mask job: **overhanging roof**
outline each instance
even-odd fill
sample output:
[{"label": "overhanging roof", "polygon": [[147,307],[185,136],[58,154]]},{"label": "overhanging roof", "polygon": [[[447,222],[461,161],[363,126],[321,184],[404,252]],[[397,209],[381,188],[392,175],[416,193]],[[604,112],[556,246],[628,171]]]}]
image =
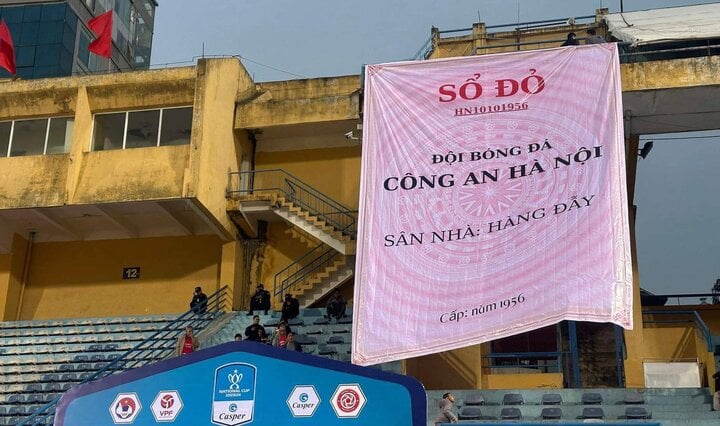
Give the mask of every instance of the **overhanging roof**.
[{"label": "overhanging roof", "polygon": [[707,39],[720,37],[720,3],[687,6],[621,13],[607,14],[604,18],[610,33],[619,40],[638,45],[696,39]]}]

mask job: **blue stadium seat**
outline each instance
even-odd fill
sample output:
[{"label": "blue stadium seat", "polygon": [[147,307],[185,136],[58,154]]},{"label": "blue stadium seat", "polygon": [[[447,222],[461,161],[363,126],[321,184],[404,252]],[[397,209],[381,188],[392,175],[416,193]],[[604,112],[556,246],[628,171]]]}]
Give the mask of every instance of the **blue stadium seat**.
[{"label": "blue stadium seat", "polygon": [[52,374],[47,374],[43,375],[43,377],[42,381],[45,382],[59,382],[60,380],[60,375],[55,373],[50,373]]},{"label": "blue stadium seat", "polygon": [[72,364],[61,364],[59,368],[59,371],[62,372],[68,372],[73,371],[75,370],[75,366]]},{"label": "blue stadium seat", "polygon": [[8,415],[23,415],[27,414],[26,409],[26,407],[22,405],[15,405],[17,406],[13,406],[8,409]]},{"label": "blue stadium seat", "polygon": [[8,397],[7,402],[9,404],[23,404],[25,401],[25,395],[21,394],[13,394]]},{"label": "blue stadium seat", "polygon": [[471,394],[466,396],[464,400],[464,404],[472,406],[483,405],[485,404],[485,400],[483,395],[479,393],[473,393]]},{"label": "blue stadium seat", "polygon": [[560,394],[554,393],[551,393],[547,394],[543,394],[541,398],[541,404],[544,405],[557,405],[562,404],[562,397]]},{"label": "blue stadium seat", "polygon": [[119,345],[115,343],[108,343],[110,344],[105,344],[104,349],[106,351],[116,351],[119,349]]},{"label": "blue stadium seat", "polygon": [[325,325],[329,324],[329,320],[326,318],[322,317],[314,320],[313,323],[315,325]]},{"label": "blue stadium seat", "polygon": [[320,308],[305,308],[302,313],[303,317],[321,317],[323,314],[323,310]]},{"label": "blue stadium seat", "polygon": [[581,418],[584,419],[604,419],[605,415],[603,409],[600,407],[584,407],[582,411]]},{"label": "blue stadium seat", "polygon": [[524,404],[524,400],[522,395],[517,393],[508,393],[503,396],[502,404],[505,405],[519,405]]},{"label": "blue stadium seat", "polygon": [[582,394],[581,403],[584,405],[597,405],[602,404],[603,400],[601,394],[597,393],[584,393]]},{"label": "blue stadium seat", "polygon": [[482,413],[480,408],[476,406],[467,406],[462,408],[458,416],[458,420],[478,420],[482,419]]},{"label": "blue stadium seat", "polygon": [[541,418],[544,420],[560,420],[562,417],[562,412],[561,408],[557,407],[547,407],[542,409],[541,414]]},{"label": "blue stadium seat", "polygon": [[304,322],[302,318],[297,317],[292,319],[291,318],[288,322],[288,325],[297,327],[298,326],[304,326],[305,323]]},{"label": "blue stadium seat", "polygon": [[266,320],[263,324],[264,327],[275,327],[279,324],[280,320],[276,318],[273,318]]},{"label": "blue stadium seat", "polygon": [[343,336],[336,335],[332,335],[327,338],[327,344],[344,344],[345,342]]},{"label": "blue stadium seat", "polygon": [[43,395],[39,394],[31,394],[26,397],[26,404],[40,404],[44,403],[44,399]]},{"label": "blue stadium seat", "polygon": [[337,323],[340,324],[352,324],[352,317],[348,315],[347,315],[342,318],[339,319]]},{"label": "blue stadium seat", "polygon": [[74,362],[85,362],[89,361],[89,356],[87,355],[75,355],[73,359]]},{"label": "blue stadium seat", "polygon": [[628,405],[633,404],[644,404],[644,396],[643,394],[639,392],[635,392],[631,391],[632,392],[627,392],[624,397],[623,403]]},{"label": "blue stadium seat", "polygon": [[501,409],[500,416],[501,420],[522,420],[522,414],[520,409],[516,407],[506,407]]},{"label": "blue stadium seat", "polygon": [[96,362],[105,361],[106,359],[105,355],[103,354],[92,354],[90,358],[90,362]]},{"label": "blue stadium seat", "polygon": [[317,340],[315,337],[304,335],[306,334],[301,334],[296,337],[296,342],[302,345],[312,345],[317,344]]},{"label": "blue stadium seat", "polygon": [[332,355],[337,354],[337,349],[333,346],[324,344],[320,344],[319,346],[318,344],[318,355]]},{"label": "blue stadium seat", "polygon": [[310,327],[305,330],[305,334],[312,335],[318,334],[322,334],[324,333],[324,329],[321,327],[317,326],[313,326],[311,327]]},{"label": "blue stadium seat", "polygon": [[31,384],[27,384],[25,388],[27,392],[43,392],[43,387],[41,384],[37,383],[33,383]]},{"label": "blue stadium seat", "polygon": [[650,413],[643,407],[627,407],[625,411],[625,418],[628,419],[638,420],[643,419],[650,419],[651,417]]},{"label": "blue stadium seat", "polygon": [[78,376],[74,373],[65,373],[61,375],[61,381],[66,382],[74,382],[78,381]]},{"label": "blue stadium seat", "polygon": [[350,332],[350,328],[348,326],[344,325],[336,325],[330,327],[330,332],[334,334],[343,334],[348,333]]}]

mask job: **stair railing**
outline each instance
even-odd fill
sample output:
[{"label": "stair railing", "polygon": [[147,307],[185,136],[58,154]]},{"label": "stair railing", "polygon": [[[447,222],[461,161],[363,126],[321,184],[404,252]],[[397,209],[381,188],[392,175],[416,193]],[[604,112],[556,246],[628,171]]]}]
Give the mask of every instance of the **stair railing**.
[{"label": "stair railing", "polygon": [[229,198],[234,199],[240,196],[252,195],[257,193],[278,192],[283,194],[287,200],[300,207],[314,216],[318,217],[343,234],[352,238],[356,236],[357,223],[356,216],[357,211],[351,209],[336,201],[329,196],[291,174],[281,169],[270,169],[242,172],[229,172],[229,185],[225,195]]},{"label": "stair railing", "polygon": [[323,249],[325,246],[321,244],[307,253],[284,269],[293,273],[283,273],[283,271],[275,275],[275,284],[274,295],[279,297],[282,302],[285,293],[291,293],[297,290],[300,285],[306,282],[313,276],[331,265],[341,254],[332,248],[327,248]]},{"label": "stair railing", "polygon": [[[198,332],[202,330],[220,315],[227,306],[228,285],[209,295],[206,305],[206,311],[202,314],[189,309],[174,320],[166,324],[153,334],[137,344],[79,383],[81,384],[134,368],[149,364],[172,355],[176,349],[177,338],[186,326],[191,326]],[[56,408],[60,395],[36,410],[30,415],[18,423],[17,426],[43,424],[40,419],[47,419],[55,414]]]},{"label": "stair railing", "polygon": [[702,340],[706,343],[708,352],[714,352],[712,335],[709,328],[697,311],[655,310],[651,311],[642,311],[643,315],[661,315],[685,317],[687,319],[679,319],[679,318],[663,320],[642,320],[646,324],[667,324],[694,323],[696,332],[701,336]]}]

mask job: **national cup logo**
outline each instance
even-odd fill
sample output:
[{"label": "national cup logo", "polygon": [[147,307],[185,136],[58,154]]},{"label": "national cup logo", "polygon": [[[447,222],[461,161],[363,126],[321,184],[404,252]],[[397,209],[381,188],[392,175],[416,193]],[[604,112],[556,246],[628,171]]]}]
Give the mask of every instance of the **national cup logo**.
[{"label": "national cup logo", "polygon": [[239,374],[237,370],[234,370],[232,374],[228,374],[228,380],[230,383],[229,389],[232,390],[239,390],[240,388],[239,382],[240,383],[241,382],[243,375]]},{"label": "national cup logo", "polygon": [[239,362],[222,365],[215,370],[215,376],[212,406],[212,423],[225,426],[234,426],[253,422],[255,395],[255,385],[257,369],[254,365]]}]

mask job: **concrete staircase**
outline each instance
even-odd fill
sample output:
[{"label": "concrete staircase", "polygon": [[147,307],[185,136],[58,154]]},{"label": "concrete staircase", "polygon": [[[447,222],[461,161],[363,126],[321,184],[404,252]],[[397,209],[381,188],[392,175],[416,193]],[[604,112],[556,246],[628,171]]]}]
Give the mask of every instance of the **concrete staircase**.
[{"label": "concrete staircase", "polygon": [[339,252],[344,255],[351,255],[355,253],[355,241],[347,235],[343,234],[342,230],[338,230],[320,217],[316,216],[282,196],[276,196],[272,204],[275,213],[287,222],[297,227],[309,235]]},{"label": "concrete staircase", "polygon": [[293,288],[292,293],[298,298],[301,308],[305,308],[309,307],[336,288],[353,278],[354,274],[354,256],[337,256],[330,265],[324,268],[318,272],[308,277],[308,279]]}]

